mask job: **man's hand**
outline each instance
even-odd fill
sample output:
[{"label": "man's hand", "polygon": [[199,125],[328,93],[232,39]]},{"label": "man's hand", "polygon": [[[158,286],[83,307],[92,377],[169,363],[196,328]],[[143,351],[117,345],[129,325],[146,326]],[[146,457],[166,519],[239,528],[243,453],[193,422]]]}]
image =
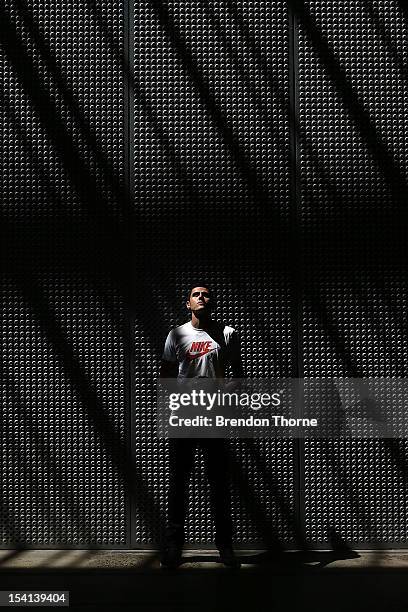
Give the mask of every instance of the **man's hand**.
[{"label": "man's hand", "polygon": [[239,390],[240,389],[242,384],[241,381],[232,379],[233,380],[230,380],[226,383],[224,388],[224,392],[231,393]]}]

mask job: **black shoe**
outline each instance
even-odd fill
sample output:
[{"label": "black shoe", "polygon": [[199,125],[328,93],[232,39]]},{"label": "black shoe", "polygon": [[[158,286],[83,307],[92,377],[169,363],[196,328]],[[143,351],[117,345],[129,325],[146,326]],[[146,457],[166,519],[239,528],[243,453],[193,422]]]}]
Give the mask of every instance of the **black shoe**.
[{"label": "black shoe", "polygon": [[174,569],[180,566],[182,561],[182,549],[178,546],[171,545],[167,547],[162,555],[160,562],[162,568]]},{"label": "black shoe", "polygon": [[224,548],[219,550],[220,558],[220,562],[224,564],[227,567],[235,569],[239,569],[241,566],[240,560],[236,557],[234,552],[232,548]]}]

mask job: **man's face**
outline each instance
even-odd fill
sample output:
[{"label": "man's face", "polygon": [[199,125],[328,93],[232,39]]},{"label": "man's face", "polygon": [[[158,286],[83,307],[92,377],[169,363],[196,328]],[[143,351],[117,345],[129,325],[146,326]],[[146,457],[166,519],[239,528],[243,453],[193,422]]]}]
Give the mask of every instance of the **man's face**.
[{"label": "man's face", "polygon": [[188,309],[195,313],[195,314],[199,314],[210,310],[211,302],[210,293],[207,287],[196,287],[191,290],[190,297],[186,304]]}]

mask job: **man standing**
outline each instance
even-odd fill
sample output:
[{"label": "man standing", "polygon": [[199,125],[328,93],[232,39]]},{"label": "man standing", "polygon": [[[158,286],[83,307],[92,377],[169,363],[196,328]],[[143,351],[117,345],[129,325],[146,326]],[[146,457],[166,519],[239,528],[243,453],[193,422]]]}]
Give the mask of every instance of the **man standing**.
[{"label": "man standing", "polygon": [[[195,448],[200,445],[203,451],[210,488],[210,501],[215,523],[216,533],[215,542],[220,554],[220,561],[230,568],[240,568],[240,563],[233,551],[232,538],[231,508],[228,475],[228,454],[225,440],[221,438],[181,438],[169,440],[170,477],[168,507],[169,511],[165,547],[161,562],[162,567],[174,568],[180,565],[182,549],[184,542],[184,528],[188,479],[192,468]],[[238,337],[233,328],[214,321],[210,316],[214,305],[214,297],[207,285],[192,287],[188,293],[186,306],[192,318],[186,323],[171,330],[167,337],[162,358],[160,378],[176,378],[180,381],[198,378],[225,378],[227,364],[231,364],[233,378],[243,378],[243,374]]]}]

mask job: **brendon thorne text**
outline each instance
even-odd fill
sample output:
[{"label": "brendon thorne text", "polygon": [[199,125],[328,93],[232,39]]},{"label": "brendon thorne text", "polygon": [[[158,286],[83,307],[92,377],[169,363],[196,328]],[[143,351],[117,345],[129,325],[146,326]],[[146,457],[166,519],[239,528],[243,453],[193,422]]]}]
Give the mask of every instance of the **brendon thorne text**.
[{"label": "brendon thorne text", "polygon": [[318,424],[317,419],[299,418],[286,418],[281,415],[274,415],[267,418],[257,418],[252,415],[246,418],[228,418],[218,414],[214,417],[202,416],[196,416],[192,418],[184,417],[180,417],[176,414],[172,414],[169,418],[169,425],[173,427],[255,427],[317,427]]}]

